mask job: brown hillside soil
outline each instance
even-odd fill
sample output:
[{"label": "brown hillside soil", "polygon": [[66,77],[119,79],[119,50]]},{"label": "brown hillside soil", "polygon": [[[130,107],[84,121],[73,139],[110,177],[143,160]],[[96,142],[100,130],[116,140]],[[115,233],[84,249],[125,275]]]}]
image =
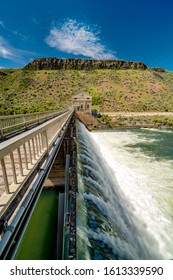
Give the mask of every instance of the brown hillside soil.
[{"label": "brown hillside soil", "polygon": [[80,121],[90,130],[97,128],[101,128],[105,126],[97,119],[92,116],[81,111],[76,111],[75,115],[78,120]]}]

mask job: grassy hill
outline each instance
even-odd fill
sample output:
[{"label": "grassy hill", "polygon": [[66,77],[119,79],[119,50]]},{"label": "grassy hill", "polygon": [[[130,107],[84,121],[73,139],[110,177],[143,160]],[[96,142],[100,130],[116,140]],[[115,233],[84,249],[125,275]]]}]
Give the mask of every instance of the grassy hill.
[{"label": "grassy hill", "polygon": [[130,69],[122,70],[109,69],[81,70],[36,70],[14,69],[0,69],[0,115],[41,111],[61,109],[71,105],[71,96],[77,92],[82,91],[86,91],[92,95],[93,99],[93,108],[103,111],[173,111],[173,72],[157,72],[151,69],[141,70],[134,70]]}]

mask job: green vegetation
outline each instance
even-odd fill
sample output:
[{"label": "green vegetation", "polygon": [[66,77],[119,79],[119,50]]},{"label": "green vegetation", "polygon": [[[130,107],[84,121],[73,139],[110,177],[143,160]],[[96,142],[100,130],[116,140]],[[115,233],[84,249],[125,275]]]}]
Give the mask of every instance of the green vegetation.
[{"label": "green vegetation", "polygon": [[120,116],[116,117],[110,118],[110,122],[112,127],[127,126],[143,126],[150,127],[168,127],[173,128],[173,119],[172,117],[158,116],[129,116],[127,117],[123,116]]},{"label": "green vegetation", "polygon": [[95,97],[95,95],[92,99],[92,105],[100,105],[101,103],[101,99],[99,97]]},{"label": "green vegetation", "polygon": [[110,117],[106,115],[104,115],[101,117],[101,121],[105,124],[110,127],[112,127],[112,122]]},{"label": "green vegetation", "polygon": [[71,99],[72,95],[80,91],[86,91],[92,95],[92,100],[93,108],[101,112],[124,111],[173,111],[173,72],[164,72],[158,73],[149,69],[145,70],[128,70],[100,69],[87,71],[83,70],[35,70],[13,69],[0,69],[0,115],[16,114],[52,110],[59,110],[71,105]]}]

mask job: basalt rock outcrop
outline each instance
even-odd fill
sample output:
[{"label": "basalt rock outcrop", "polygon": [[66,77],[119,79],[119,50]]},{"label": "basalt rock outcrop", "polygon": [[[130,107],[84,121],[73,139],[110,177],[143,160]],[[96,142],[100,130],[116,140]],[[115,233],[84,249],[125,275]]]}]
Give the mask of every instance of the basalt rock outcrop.
[{"label": "basalt rock outcrop", "polygon": [[149,68],[152,70],[156,72],[163,72],[167,71],[163,68],[157,67],[152,67],[154,68]]},{"label": "basalt rock outcrop", "polygon": [[120,60],[100,60],[80,59],[72,59],[46,58],[39,58],[34,60],[23,68],[26,70],[60,70],[64,69],[69,70],[84,70],[105,69],[138,69],[143,70],[147,69],[147,66],[142,62],[135,62]]}]

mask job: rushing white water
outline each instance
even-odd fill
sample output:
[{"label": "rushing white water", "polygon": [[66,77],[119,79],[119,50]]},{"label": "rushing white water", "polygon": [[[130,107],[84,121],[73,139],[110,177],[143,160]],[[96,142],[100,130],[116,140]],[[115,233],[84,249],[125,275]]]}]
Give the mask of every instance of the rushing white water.
[{"label": "rushing white water", "polygon": [[[168,159],[163,156],[158,157],[155,151],[159,142],[159,137],[168,133],[172,134],[172,142],[173,140],[173,132],[153,130],[153,134],[145,130],[119,130],[121,131],[92,132],[90,134],[100,151],[102,159],[106,162],[112,172],[111,179],[118,182],[114,186],[120,194],[121,200],[119,202],[137,230],[131,232],[131,228],[126,235],[134,235],[137,239],[139,235],[148,252],[148,258],[169,259],[173,259],[173,243],[172,241],[173,233],[173,156]],[[103,205],[101,211],[108,211],[114,215],[115,213],[111,212],[109,208],[105,209]],[[139,255],[132,254],[132,258],[139,258]],[[93,199],[92,195],[88,193],[89,199]],[[165,150],[168,143],[165,141]],[[99,201],[96,204],[101,205]]]}]

